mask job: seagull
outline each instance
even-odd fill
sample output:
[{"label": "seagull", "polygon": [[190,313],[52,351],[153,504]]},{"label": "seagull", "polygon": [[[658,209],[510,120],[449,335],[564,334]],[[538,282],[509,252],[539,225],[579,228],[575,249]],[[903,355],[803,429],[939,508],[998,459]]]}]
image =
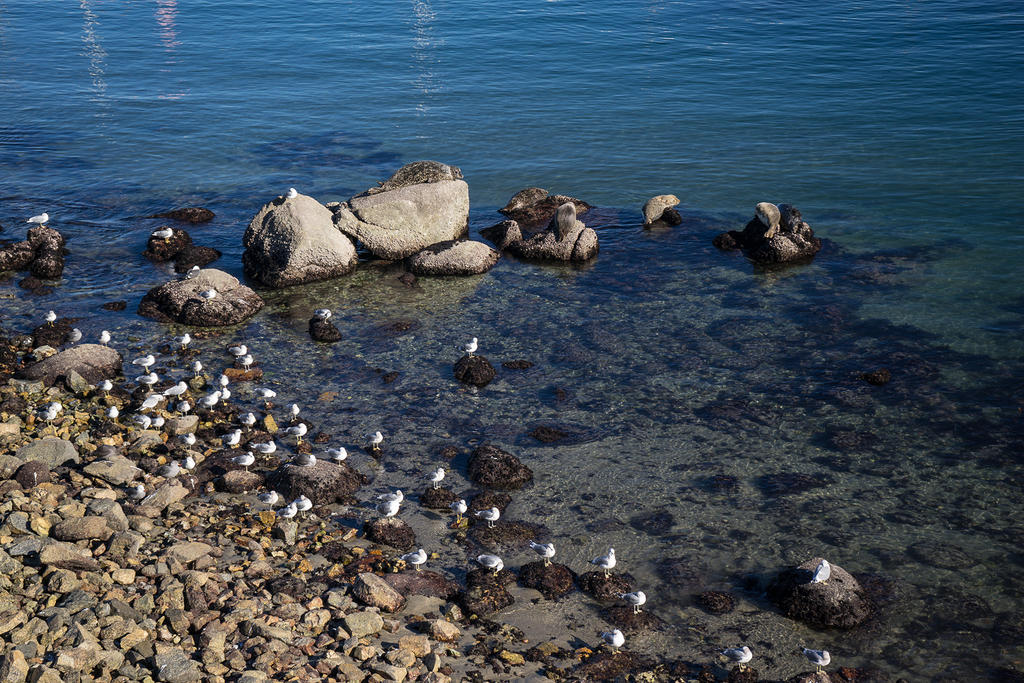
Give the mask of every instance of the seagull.
[{"label": "seagull", "polygon": [[305,423],[301,423],[288,428],[287,431],[290,434],[296,437],[297,441],[301,443],[303,436],[307,433],[308,429]]},{"label": "seagull", "polygon": [[276,452],[277,448],[276,443],[272,440],[268,442],[258,443],[252,444],[253,448],[258,451],[262,454],[266,455],[270,455]]},{"label": "seagull", "polygon": [[811,579],[811,583],[822,583],[827,582],[831,574],[831,566],[827,560],[823,559],[821,561],[815,570]]},{"label": "seagull", "polygon": [[272,507],[279,501],[279,496],[275,489],[267,492],[261,493],[258,496],[259,501]]},{"label": "seagull", "polygon": [[150,410],[154,408],[163,400],[164,400],[164,396],[157,394],[151,394],[144,400],[139,409],[146,410]]},{"label": "seagull", "polygon": [[298,194],[297,190],[293,187],[289,188],[286,194],[286,198],[290,199],[294,198],[298,196]]},{"label": "seagull", "polygon": [[294,403],[289,406],[289,414],[292,421],[296,420],[300,412],[300,407]]},{"label": "seagull", "polygon": [[427,553],[422,548],[415,552],[401,555],[400,559],[413,566],[416,571],[420,571],[420,567],[427,561]]},{"label": "seagull", "polygon": [[77,328],[73,328],[68,339],[68,343],[72,344],[77,342],[81,340],[82,336],[82,332]]},{"label": "seagull", "polygon": [[238,359],[238,361],[243,367],[247,372],[254,361],[252,354],[247,354]]},{"label": "seagull", "polygon": [[191,269],[185,274],[183,279],[190,280],[194,278],[199,275],[200,269],[199,265],[193,265]]},{"label": "seagull", "polygon": [[740,665],[741,669],[746,668],[743,665],[747,664],[752,658],[752,653],[749,647],[744,645],[744,646],[736,648],[729,648],[721,651],[721,655],[732,662]]},{"label": "seagull", "polygon": [[145,375],[138,376],[135,378],[138,383],[148,385],[146,386],[151,386],[159,381],[159,377],[155,372],[151,372]]},{"label": "seagull", "polygon": [[314,316],[319,319],[325,321],[332,316],[332,310],[325,308],[321,308],[323,309],[318,309],[314,312]]},{"label": "seagull", "polygon": [[387,493],[378,495],[377,498],[378,500],[390,502],[402,502],[404,499],[404,495],[401,490],[397,490],[392,493]]},{"label": "seagull", "polygon": [[313,506],[312,502],[309,498],[304,495],[299,495],[301,496],[290,504],[295,506],[298,512],[306,512],[310,510]]},{"label": "seagull", "polygon": [[503,568],[504,566],[503,560],[499,557],[495,555],[486,554],[477,555],[476,561],[482,566],[487,569],[493,570],[496,576]]},{"label": "seagull", "polygon": [[222,395],[220,391],[215,391],[203,397],[199,400],[199,404],[211,410],[218,403]]},{"label": "seagull", "polygon": [[463,350],[471,357],[478,348],[478,339],[475,337],[473,337],[470,342],[466,343],[463,347]]},{"label": "seagull", "polygon": [[498,520],[501,514],[499,509],[496,507],[492,507],[488,510],[482,510],[474,512],[476,517],[486,520],[489,528],[494,528],[494,522]]},{"label": "seagull", "polygon": [[232,462],[243,467],[247,471],[248,467],[252,465],[255,461],[255,456],[250,451],[232,458]]},{"label": "seagull", "polygon": [[278,514],[281,518],[286,519],[290,519],[296,516],[298,511],[295,502],[293,501],[280,510]]},{"label": "seagull", "polygon": [[44,212],[42,214],[30,217],[26,222],[27,223],[42,225],[45,225],[49,220],[48,213]]},{"label": "seagull", "polygon": [[240,418],[240,423],[244,426],[248,428],[252,427],[256,424],[257,420],[255,416],[252,412],[248,412]]},{"label": "seagull", "polygon": [[468,509],[466,502],[463,498],[450,504],[449,506],[456,515],[456,524],[461,524],[463,519],[463,515]]},{"label": "seagull", "polygon": [[133,416],[132,421],[136,424],[142,427],[143,430],[148,430],[152,423],[152,418],[142,414],[140,414]]},{"label": "seagull", "polygon": [[804,648],[802,650],[803,655],[813,664],[817,666],[817,671],[822,671],[822,669],[830,663],[831,659],[829,652],[825,650],[815,650]]},{"label": "seagull", "polygon": [[642,591],[637,591],[635,592],[621,594],[619,597],[628,603],[632,605],[634,614],[639,614],[641,611],[641,607],[646,603],[647,599],[646,594]]},{"label": "seagull", "polygon": [[248,347],[244,344],[241,344],[229,347],[228,351],[237,358],[246,355],[248,352]]},{"label": "seagull", "polygon": [[376,507],[377,511],[384,517],[387,518],[395,516],[398,512],[402,501],[398,500],[382,500]]},{"label": "seagull", "polygon": [[187,433],[179,436],[179,440],[187,447],[194,446],[197,440],[194,433]]},{"label": "seagull", "polygon": [[199,360],[195,360],[192,365],[192,370],[195,376],[198,377],[200,373],[201,373],[203,369],[203,365]]},{"label": "seagull", "polygon": [[259,397],[263,399],[266,407],[269,407],[270,400],[276,397],[276,392],[268,388],[257,388],[256,393]]},{"label": "seagull", "polygon": [[189,471],[193,470],[196,466],[196,462],[194,458],[190,455],[186,455],[185,459],[182,462],[182,466],[185,470]]},{"label": "seagull", "polygon": [[102,391],[106,394],[113,389],[113,383],[108,379],[103,379],[97,386],[98,389]]},{"label": "seagull", "polygon": [[333,462],[340,463],[347,459],[348,455],[347,450],[343,447],[338,448],[327,448],[327,454]]},{"label": "seagull", "polygon": [[218,293],[215,289],[207,289],[209,290],[204,290],[199,293],[202,298],[209,300],[211,300],[217,297]]},{"label": "seagull", "polygon": [[162,428],[165,424],[165,418],[159,415],[152,418],[152,427],[157,429]]},{"label": "seagull", "polygon": [[221,374],[218,378],[218,384],[222,387],[227,387],[230,383],[230,378],[225,375],[226,374]]},{"label": "seagull", "polygon": [[45,317],[46,322],[51,325],[57,320],[57,315],[53,310],[49,310]]},{"label": "seagull", "polygon": [[179,397],[188,391],[188,385],[184,381],[180,381],[175,385],[167,389],[163,392],[163,396],[168,397]]},{"label": "seagull", "polygon": [[543,566],[547,566],[551,564],[550,560],[556,553],[553,543],[541,544],[531,540],[529,543],[530,547],[539,555],[543,558]]},{"label": "seagull", "polygon": [[164,240],[166,243],[174,234],[174,230],[168,227],[166,227],[161,229],[157,230],[152,233],[152,237]]},{"label": "seagull", "polygon": [[232,393],[230,391],[226,386],[216,393],[221,393],[220,399],[226,400],[230,398]]},{"label": "seagull", "polygon": [[377,452],[380,451],[380,446],[384,439],[383,435],[380,431],[376,431],[375,433],[370,436],[370,445],[371,451]]},{"label": "seagull", "polygon": [[128,490],[128,497],[132,500],[140,500],[146,496],[146,491],[144,485],[140,483],[133,487]]},{"label": "seagull", "polygon": [[49,411],[59,413],[64,409],[60,402],[55,401],[48,404],[47,409]]},{"label": "seagull", "polygon": [[612,632],[603,632],[601,636],[604,642],[608,644],[615,650],[619,649],[624,644],[625,640],[623,633],[618,629],[614,629]]},{"label": "seagull", "polygon": [[242,433],[242,429],[236,429],[231,432],[223,436],[222,439],[223,445],[233,448],[239,444],[241,440]]},{"label": "seagull", "polygon": [[614,548],[609,548],[608,554],[593,559],[590,563],[596,565],[603,569],[605,578],[608,578],[610,570],[616,566],[616,560]]},{"label": "seagull", "polygon": [[169,479],[178,476],[181,471],[181,467],[177,461],[173,461],[167,465],[165,465],[157,470],[157,475],[164,478]]},{"label": "seagull", "polygon": [[192,406],[187,400],[182,400],[184,401],[179,402],[176,407],[178,411],[182,413],[183,415],[188,413],[191,410]]},{"label": "seagull", "polygon": [[116,421],[119,416],[119,409],[115,406],[111,406],[107,412],[107,417]]},{"label": "seagull", "polygon": [[141,366],[142,368],[147,369],[155,363],[155,358],[152,354],[148,354],[148,355],[134,359],[132,362],[133,365]]},{"label": "seagull", "polygon": [[175,342],[180,344],[183,351],[191,343],[192,339],[189,333],[185,333],[182,337],[175,338]]},{"label": "seagull", "polygon": [[315,455],[307,453],[299,453],[294,458],[292,464],[302,467],[314,467],[317,463],[317,459]]},{"label": "seagull", "polygon": [[105,346],[110,342],[111,338],[110,332],[104,329],[99,336],[99,340],[100,344]]},{"label": "seagull", "polygon": [[435,471],[428,475],[428,480],[433,483],[433,488],[435,489],[439,488],[440,483],[445,477],[445,471],[443,467],[438,467]]}]

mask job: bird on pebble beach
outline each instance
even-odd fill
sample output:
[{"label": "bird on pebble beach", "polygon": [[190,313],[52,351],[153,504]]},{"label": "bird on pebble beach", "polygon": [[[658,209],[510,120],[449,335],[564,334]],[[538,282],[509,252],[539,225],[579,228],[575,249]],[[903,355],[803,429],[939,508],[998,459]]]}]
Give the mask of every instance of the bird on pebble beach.
[{"label": "bird on pebble beach", "polygon": [[297,419],[300,412],[300,407],[295,403],[293,403],[289,406],[288,410],[291,421],[293,422]]},{"label": "bird on pebble beach", "polygon": [[593,559],[590,564],[594,564],[603,569],[605,578],[608,578],[610,574],[610,570],[614,568],[616,564],[616,558],[614,548],[610,548],[607,554]]},{"label": "bird on pebble beach", "polygon": [[157,475],[166,479],[174,478],[180,474],[181,468],[177,461],[172,461],[172,462],[159,468],[156,473]]},{"label": "bird on pebble beach", "polygon": [[609,645],[615,650],[617,650],[622,647],[625,641],[623,633],[619,629],[615,629],[609,632],[602,632],[601,635],[603,641]]},{"label": "bird on pebble beach", "polygon": [[428,479],[433,485],[434,490],[440,487],[440,482],[445,478],[445,471],[443,467],[438,467],[435,471],[428,475]]},{"label": "bird on pebble beach", "polygon": [[49,221],[49,217],[48,213],[44,212],[44,213],[30,217],[26,222],[31,224],[44,225]]},{"label": "bird on pebble beach", "polygon": [[249,466],[255,463],[255,457],[251,451],[250,451],[243,454],[241,454],[232,458],[232,462],[243,467],[247,471]]},{"label": "bird on pebble beach", "polygon": [[111,335],[109,331],[103,329],[99,336],[99,340],[100,344],[105,346],[109,343],[111,339]]},{"label": "bird on pebble beach", "polygon": [[161,394],[151,394],[141,403],[140,409],[145,410],[150,410],[156,407],[164,398]]},{"label": "bird on pebble beach", "polygon": [[343,446],[338,448],[328,448],[326,452],[332,462],[339,464],[347,459],[348,455],[347,451]]},{"label": "bird on pebble beach", "polygon": [[427,561],[427,554],[424,549],[420,548],[418,551],[411,553],[401,555],[400,559],[413,566],[416,571],[420,571],[420,567]]},{"label": "bird on pebble beach", "polygon": [[463,347],[463,351],[465,351],[471,358],[478,348],[478,339],[475,337],[473,337],[470,342],[466,343]]},{"label": "bird on pebble beach", "polygon": [[376,507],[378,513],[387,518],[394,517],[399,511],[402,500],[382,500]]},{"label": "bird on pebble beach", "polygon": [[119,416],[119,409],[115,406],[111,406],[107,412],[107,417],[115,421],[116,422]]},{"label": "bird on pebble beach", "polygon": [[230,448],[237,446],[241,442],[242,430],[240,429],[235,429],[222,437],[223,445]]},{"label": "bird on pebble beach", "polygon": [[292,199],[298,196],[298,194],[297,190],[293,187],[289,188],[286,194],[286,198],[291,199]]},{"label": "bird on pebble beach", "polygon": [[174,234],[173,228],[166,227],[157,230],[152,233],[151,236],[156,238],[161,239],[165,242],[169,241]]},{"label": "bird on pebble beach", "polygon": [[736,648],[728,648],[720,652],[722,656],[733,663],[739,664],[741,669],[746,669],[745,665],[752,659],[752,653],[749,647],[744,645]]},{"label": "bird on pebble beach", "polygon": [[477,518],[481,518],[487,522],[488,528],[494,528],[494,524],[500,517],[501,513],[498,507],[491,507],[490,509],[477,511],[474,513]]},{"label": "bird on pebble beach", "polygon": [[270,455],[275,453],[277,449],[276,442],[272,440],[267,442],[252,444],[253,449],[258,451],[262,454],[266,455]]},{"label": "bird on pebble beach", "polygon": [[254,360],[252,354],[247,354],[237,359],[238,363],[242,366],[247,373]]},{"label": "bird on pebble beach", "polygon": [[277,503],[280,497],[278,493],[274,489],[266,492],[261,493],[257,496],[259,501],[272,507]]},{"label": "bird on pebble beach", "polygon": [[449,505],[450,509],[456,514],[455,524],[461,524],[463,520],[463,516],[468,508],[465,499],[461,499],[454,502]]},{"label": "bird on pebble beach", "polygon": [[504,567],[503,559],[495,555],[483,554],[477,556],[476,561],[485,568],[493,571],[496,576]]},{"label": "bird on pebble beach", "polygon": [[72,344],[76,343],[81,340],[83,335],[81,331],[77,328],[73,328],[68,338],[68,343]]},{"label": "bird on pebble beach", "polygon": [[133,487],[129,488],[128,493],[128,497],[132,500],[139,500],[143,499],[146,495],[146,491],[144,485],[140,483]]},{"label": "bird on pebble beach", "polygon": [[183,400],[177,404],[176,408],[178,412],[180,412],[185,415],[192,409],[192,405],[187,400]]},{"label": "bird on pebble beach", "polygon": [[135,379],[137,383],[148,386],[151,386],[155,384],[159,381],[159,376],[154,372],[150,372],[149,374],[137,376]]},{"label": "bird on pebble beach", "polygon": [[550,559],[556,554],[555,545],[552,543],[541,544],[531,540],[529,543],[530,547],[543,559],[543,565],[548,567],[551,563]]},{"label": "bird on pebble beach", "polygon": [[211,409],[216,406],[222,396],[222,392],[219,391],[215,391],[199,399],[199,404],[207,409]]},{"label": "bird on pebble beach", "polygon": [[113,388],[113,383],[109,379],[105,379],[97,384],[97,388],[104,393],[104,395],[108,394]]},{"label": "bird on pebble beach", "polygon": [[831,574],[831,566],[827,560],[822,559],[815,570],[811,579],[811,583],[823,583],[827,582]]},{"label": "bird on pebble beach", "polygon": [[635,592],[620,594],[620,598],[631,605],[633,608],[633,614],[639,614],[641,611],[641,607],[647,602],[647,595],[642,591],[637,591]]},{"label": "bird on pebble beach", "polygon": [[825,650],[814,650],[807,648],[802,648],[802,653],[812,664],[816,665],[816,671],[821,672],[825,666],[829,665],[831,658],[829,652]]},{"label": "bird on pebble beach", "polygon": [[251,428],[256,424],[257,420],[255,416],[252,412],[248,412],[241,416],[239,420],[241,424],[247,428]]},{"label": "bird on pebble beach", "polygon": [[370,436],[370,450],[375,453],[381,451],[380,447],[384,439],[383,434],[379,431],[377,431]]},{"label": "bird on pebble beach", "polygon": [[166,397],[179,397],[188,391],[188,385],[183,381],[179,381],[177,384],[165,390],[162,394]]},{"label": "bird on pebble beach", "polygon": [[194,433],[187,433],[179,436],[179,440],[187,447],[192,447],[197,441],[196,437]]},{"label": "bird on pebble beach", "polygon": [[312,509],[313,505],[312,501],[304,495],[299,495],[301,496],[291,503],[295,506],[297,511],[301,513],[306,512]]},{"label": "bird on pebble beach", "polygon": [[192,455],[186,455],[186,457],[181,461],[181,465],[185,470],[189,471],[193,470],[196,466],[196,462]]}]

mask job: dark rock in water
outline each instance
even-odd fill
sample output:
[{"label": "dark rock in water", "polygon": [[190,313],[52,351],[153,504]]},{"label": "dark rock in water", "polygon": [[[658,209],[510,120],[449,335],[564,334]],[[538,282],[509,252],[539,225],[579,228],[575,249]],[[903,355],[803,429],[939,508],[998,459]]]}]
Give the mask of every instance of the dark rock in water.
[{"label": "dark rock in water", "polygon": [[263,376],[262,368],[252,366],[247,370],[240,368],[225,368],[222,373],[228,377],[231,382],[249,382],[261,380]]},{"label": "dark rock in water", "polygon": [[505,510],[512,500],[508,494],[499,492],[482,492],[471,499],[468,504],[467,516],[472,517],[478,511],[489,509],[496,506],[503,515]]},{"label": "dark rock in water", "polygon": [[589,657],[572,671],[572,680],[593,681],[607,681],[624,680],[628,674],[641,672],[652,668],[652,663],[642,659],[640,655],[627,651],[620,650],[616,652],[598,652]]},{"label": "dark rock in water", "polygon": [[582,262],[597,256],[600,248],[596,232],[576,219],[574,204],[567,203],[558,208],[558,212],[544,231],[524,234],[520,225],[515,220],[509,220],[482,230],[481,235],[496,245],[499,250],[508,251],[524,259],[549,260],[571,262]]},{"label": "dark rock in water", "polygon": [[740,487],[738,478],[732,475],[720,474],[715,474],[708,478],[708,486],[713,492],[720,493],[734,493],[738,492]]},{"label": "dark rock in water", "polygon": [[425,490],[420,497],[420,505],[430,509],[449,509],[449,505],[462,497],[447,488],[434,488],[432,487]]},{"label": "dark rock in water", "polygon": [[837,428],[828,432],[825,436],[827,442],[831,448],[841,451],[846,451],[856,449],[860,449],[872,446],[877,441],[877,437],[874,433],[858,430]]},{"label": "dark rock in water", "polygon": [[661,619],[652,613],[645,610],[635,613],[632,605],[618,605],[606,608],[603,613],[607,622],[614,625],[627,634],[660,629],[665,625]]},{"label": "dark rock in water", "polygon": [[773,497],[792,495],[827,486],[831,483],[831,478],[823,474],[813,475],[796,472],[786,472],[764,475],[758,478],[757,485],[766,496]]},{"label": "dark rock in water", "polygon": [[527,360],[521,359],[507,361],[502,363],[502,367],[506,368],[506,369],[523,370],[533,367],[533,363]]},{"label": "dark rock in water", "polygon": [[403,551],[411,549],[416,545],[416,537],[411,527],[406,522],[393,517],[375,519],[366,523],[364,530],[366,538],[372,542],[390,546]]},{"label": "dark rock in water", "polygon": [[831,576],[826,582],[810,583],[816,567],[821,563],[821,558],[814,558],[794,568],[784,570],[768,585],[767,597],[781,609],[786,616],[819,628],[851,628],[863,622],[873,613],[873,607],[861,586],[854,577],[837,565],[831,565]]},{"label": "dark rock in water", "polygon": [[35,257],[35,252],[31,245],[28,241],[15,243],[0,249],[0,272],[7,271],[22,271],[28,269],[30,265]]},{"label": "dark rock in water", "polygon": [[175,258],[175,272],[180,273],[185,273],[191,270],[195,266],[202,268],[217,260],[222,256],[221,252],[212,248],[193,244],[186,247],[179,252]]},{"label": "dark rock in water", "polygon": [[655,536],[664,534],[671,529],[675,522],[674,516],[668,510],[662,510],[649,513],[645,513],[634,517],[630,520],[630,524],[633,528]]},{"label": "dark rock in water", "polygon": [[315,316],[309,320],[308,327],[310,337],[315,341],[319,342],[330,343],[340,341],[342,337],[340,330],[328,320],[327,320]]},{"label": "dark rock in water", "polygon": [[568,436],[566,432],[560,430],[556,427],[545,425],[541,425],[528,432],[530,436],[543,443],[552,443],[562,439]]},{"label": "dark rock in water", "polygon": [[[922,541],[908,547],[907,553],[919,561],[928,565],[944,569],[963,571],[978,564],[979,558],[951,543],[941,543]],[[929,510],[928,519],[932,518]]]},{"label": "dark rock in water", "polygon": [[383,576],[384,581],[404,596],[413,595],[424,595],[449,600],[456,596],[460,590],[459,584],[452,580],[436,572],[428,570],[422,570],[388,574]]},{"label": "dark rock in water", "polygon": [[506,585],[514,579],[510,571],[504,570],[495,575],[492,571],[480,568],[469,571],[466,577],[467,589],[458,595],[457,599],[469,615],[485,616],[509,606],[515,601],[508,591]]},{"label": "dark rock in water", "polygon": [[717,591],[706,591],[696,595],[696,602],[704,609],[710,613],[715,614],[724,614],[730,612],[735,608],[736,600],[731,594]]},{"label": "dark rock in water", "polygon": [[412,272],[406,272],[397,278],[397,280],[406,286],[411,288],[417,286],[417,278]]},{"label": "dark rock in water", "polygon": [[[179,228],[170,228],[173,234],[166,240],[151,234],[148,240],[146,249],[143,253],[144,257],[155,262],[164,262],[172,260],[187,247],[191,246],[192,242],[190,235],[184,230]],[[159,229],[168,229],[170,226],[163,226]]]},{"label": "dark rock in water", "polygon": [[45,323],[35,328],[32,333],[32,348],[37,348],[41,346],[49,346],[57,348],[64,344],[72,333],[72,320],[65,318],[60,318],[52,323]]},{"label": "dark rock in water", "polygon": [[111,311],[124,311],[127,307],[127,302],[123,300],[118,301],[114,301],[105,303],[101,306],[104,310]]},{"label": "dark rock in water", "polygon": [[560,206],[568,202],[573,203],[577,214],[582,214],[588,211],[592,206],[581,200],[563,195],[550,195],[546,189],[531,187],[520,191],[513,196],[506,205],[499,212],[528,228],[548,222],[553,217]]},{"label": "dark rock in water", "polygon": [[574,589],[575,573],[565,565],[553,563],[547,566],[541,561],[534,561],[524,565],[519,569],[518,580],[521,586],[538,590],[545,598],[552,600],[561,597]]},{"label": "dark rock in water", "polygon": [[24,289],[31,291],[37,290],[43,287],[44,283],[39,278],[29,275],[31,276],[26,277],[19,281],[18,286]]},{"label": "dark rock in water", "polygon": [[591,571],[578,576],[577,581],[582,591],[601,601],[619,600],[622,594],[634,591],[632,581],[625,575],[611,573],[607,578],[603,571]]},{"label": "dark rock in water", "polygon": [[45,252],[59,252],[65,247],[65,241],[60,232],[50,227],[41,225],[38,225],[28,230],[27,237],[32,249],[38,254],[42,251]]},{"label": "dark rock in water", "polygon": [[51,474],[49,466],[44,461],[33,460],[25,463],[18,468],[14,474],[14,478],[23,489],[29,490],[40,484],[51,481]]},{"label": "dark rock in water", "polygon": [[419,276],[465,276],[481,274],[491,269],[500,258],[501,254],[484,243],[466,239],[445,241],[429,246],[407,258],[407,264],[410,271]]},{"label": "dark rock in water", "polygon": [[151,218],[166,218],[195,224],[210,221],[216,216],[211,210],[200,207],[186,207],[152,215]]},{"label": "dark rock in water", "polygon": [[660,219],[661,222],[671,226],[676,226],[682,224],[682,218],[679,212],[674,208],[668,208],[663,213]]},{"label": "dark rock in water", "polygon": [[386,373],[381,376],[382,382],[385,384],[389,384],[397,380],[400,375],[400,373],[396,371],[392,371]]},{"label": "dark rock in water", "polygon": [[732,231],[718,235],[713,241],[715,246],[722,250],[743,249],[754,262],[765,264],[773,264],[807,260],[814,256],[822,247],[821,240],[815,237],[812,230],[795,207],[785,204],[777,206],[767,202],[761,202],[755,208],[755,216],[746,226],[742,232]]},{"label": "dark rock in water", "polygon": [[242,469],[237,469],[226,472],[218,482],[217,489],[235,494],[239,494],[257,490],[264,482],[264,477],[261,473]]},{"label": "dark rock in water", "polygon": [[74,371],[88,382],[94,384],[103,379],[112,379],[121,374],[123,360],[120,354],[112,348],[96,344],[81,344],[62,351],[19,371],[16,375],[20,379],[41,380],[49,386],[65,379],[70,372]]},{"label": "dark rock in water", "polygon": [[469,478],[475,483],[489,488],[501,490],[514,490],[520,488],[533,479],[533,472],[513,455],[489,444],[484,444],[475,449],[469,460],[468,467]]},{"label": "dark rock in water", "polygon": [[366,477],[345,463],[332,463],[319,459],[313,467],[283,466],[268,476],[268,484],[291,501],[301,495],[307,496],[315,506],[346,502],[366,481]]},{"label": "dark rock in water", "polygon": [[473,541],[484,547],[490,552],[499,553],[522,548],[528,545],[529,541],[548,534],[548,530],[540,525],[519,521],[497,521],[493,527],[488,526],[483,520],[473,517],[476,524],[470,535]]},{"label": "dark rock in water", "polygon": [[[138,314],[164,322],[177,322],[190,325],[205,326],[221,326],[235,324],[249,318],[263,307],[264,302],[253,290],[239,283],[238,279],[222,271],[214,269],[204,269],[191,279],[173,280],[152,289],[143,297],[138,309]],[[199,293],[212,289],[218,294],[209,300]]]},{"label": "dark rock in water", "polygon": [[63,254],[59,252],[47,252],[37,255],[30,265],[30,271],[34,276],[45,279],[57,279],[61,277],[65,264],[65,260]]},{"label": "dark rock in water", "polygon": [[863,373],[860,377],[870,384],[876,386],[882,386],[889,383],[891,380],[891,372],[885,368],[881,368],[869,372]]},{"label": "dark rock in water", "polygon": [[759,673],[755,669],[748,667],[742,667],[737,665],[730,671],[727,679],[728,683],[756,683],[759,679]]},{"label": "dark rock in water", "polygon": [[459,381],[479,387],[483,387],[493,380],[496,375],[496,371],[485,357],[477,355],[465,355],[457,361],[454,367],[454,375]]}]

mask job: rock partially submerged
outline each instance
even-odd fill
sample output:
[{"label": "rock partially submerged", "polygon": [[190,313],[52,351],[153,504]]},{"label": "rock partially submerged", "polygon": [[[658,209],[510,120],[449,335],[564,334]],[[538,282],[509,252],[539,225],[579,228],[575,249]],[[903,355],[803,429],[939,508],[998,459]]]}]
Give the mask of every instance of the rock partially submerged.
[{"label": "rock partially submerged", "polygon": [[460,381],[478,387],[484,387],[493,380],[497,372],[485,357],[477,355],[471,356],[467,354],[460,358],[454,366],[454,376]]},{"label": "rock partially submerged", "polygon": [[577,214],[583,214],[593,207],[584,201],[564,195],[551,195],[547,190],[536,187],[531,187],[522,190],[515,194],[499,212],[527,229],[533,228],[550,221],[560,206],[568,202],[574,204]]},{"label": "rock partially submerged", "polygon": [[873,607],[863,588],[855,578],[839,566],[832,564],[830,577],[824,582],[812,583],[811,579],[815,570],[821,562],[821,558],[814,558],[794,568],[784,570],[772,581],[767,590],[768,598],[781,609],[786,616],[819,628],[851,628],[863,622],[873,613]]},{"label": "rock partially submerged", "polygon": [[644,219],[643,224],[646,227],[650,226],[656,222],[662,222],[668,225],[678,225],[681,221],[678,212],[673,209],[681,202],[675,195],[669,194],[654,196],[646,202],[642,207],[642,211]]},{"label": "rock partially submerged", "polygon": [[208,209],[201,207],[184,207],[152,215],[151,218],[166,218],[194,224],[205,222],[212,220],[215,216],[214,212]]},{"label": "rock partially submerged", "polygon": [[[264,302],[253,290],[239,282],[235,277],[216,269],[204,269],[191,279],[173,280],[150,290],[143,298],[138,309],[138,314],[164,322],[172,322],[200,326],[220,326],[238,323],[252,316],[263,307]],[[203,298],[199,292],[214,289],[218,294],[212,299]]]},{"label": "rock partially submerged", "polygon": [[727,250],[741,249],[755,262],[765,264],[775,264],[806,260],[812,258],[822,247],[821,239],[815,237],[813,231],[803,219],[799,210],[788,204],[775,205],[768,202],[760,202],[755,208],[755,216],[746,226],[742,232],[732,231],[720,234],[714,238],[713,244],[720,249]]},{"label": "rock partially submerged", "polygon": [[489,444],[484,444],[475,449],[468,462],[468,474],[470,479],[479,485],[498,490],[514,490],[520,488],[533,479],[533,472],[515,456]]},{"label": "rock partially submerged", "polygon": [[408,258],[407,264],[410,271],[416,275],[439,276],[464,276],[484,273],[492,268],[500,258],[500,253],[482,242],[467,240],[450,240],[432,245]]},{"label": "rock partially submerged", "polygon": [[353,243],[335,227],[329,210],[311,197],[300,194],[292,198],[280,197],[262,207],[251,221],[243,237],[243,265],[247,275],[271,287],[281,287],[327,279],[350,273],[356,266],[358,259]]},{"label": "rock partially submerged", "polygon": [[315,316],[309,320],[308,327],[308,331],[310,336],[314,341],[326,343],[333,343],[341,340],[342,335],[339,329],[327,319]]},{"label": "rock partially submerged", "polygon": [[71,372],[75,372],[91,384],[95,384],[102,379],[112,379],[120,375],[123,361],[121,354],[109,347],[96,344],[81,344],[57,353],[19,371],[16,375],[19,379],[41,380],[48,385],[52,385],[67,378]]},{"label": "rock partially submerged", "polygon": [[307,467],[284,465],[268,476],[268,483],[276,490],[290,500],[297,498],[301,495],[308,497],[315,506],[346,502],[366,481],[366,476],[352,468],[346,463],[333,463],[318,459],[315,465]]},{"label": "rock partially submerged", "polygon": [[545,566],[542,561],[536,561],[525,564],[520,568],[518,578],[519,582],[522,586],[538,590],[546,598],[550,600],[556,599],[572,591],[574,587],[575,574],[567,566],[555,563]]},{"label": "rock partially submerged", "polygon": [[463,175],[459,167],[444,164],[440,162],[427,160],[412,162],[401,167],[388,179],[380,183],[378,187],[368,189],[363,195],[371,195],[417,184],[463,179]]},{"label": "rock partially submerged", "polygon": [[58,279],[62,274],[65,263],[65,240],[57,230],[45,225],[37,225],[28,230],[26,240],[0,248],[0,272],[29,270],[32,276],[43,279]]},{"label": "rock partially submerged", "polygon": [[545,231],[525,235],[516,220],[508,220],[481,231],[482,236],[494,243],[501,250],[506,250],[518,256],[528,259],[580,262],[589,260],[598,254],[599,246],[597,234],[576,218],[576,209],[574,203],[563,203]]}]

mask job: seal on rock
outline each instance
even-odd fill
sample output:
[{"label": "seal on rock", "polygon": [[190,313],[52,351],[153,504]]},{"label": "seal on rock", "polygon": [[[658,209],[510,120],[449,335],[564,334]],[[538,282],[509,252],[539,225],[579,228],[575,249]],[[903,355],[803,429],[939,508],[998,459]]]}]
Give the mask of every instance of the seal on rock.
[{"label": "seal on rock", "polygon": [[[649,199],[642,207],[642,211],[644,219],[643,226],[647,227],[658,221],[665,219],[665,211],[671,209],[681,202],[675,195],[669,194],[655,196]],[[668,221],[664,221],[673,224],[678,224]],[[678,212],[674,215],[678,218]]]}]

